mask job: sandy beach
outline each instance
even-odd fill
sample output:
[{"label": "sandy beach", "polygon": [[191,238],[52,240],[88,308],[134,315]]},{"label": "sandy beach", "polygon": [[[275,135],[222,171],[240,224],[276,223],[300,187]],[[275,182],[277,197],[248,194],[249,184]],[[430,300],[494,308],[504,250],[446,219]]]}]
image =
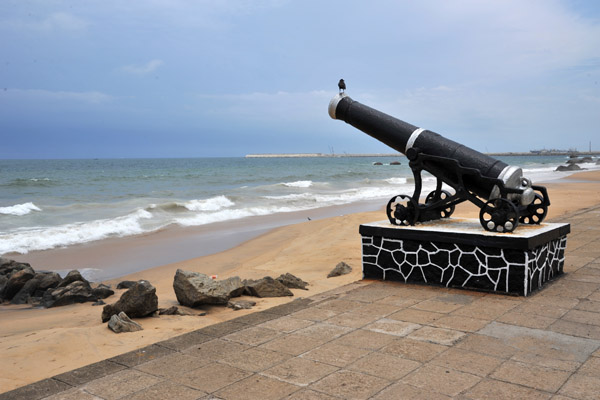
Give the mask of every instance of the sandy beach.
[{"label": "sandy beach", "polygon": [[[219,279],[237,275],[243,278],[259,278],[267,275],[275,277],[288,271],[310,283],[309,291],[293,290],[294,298],[258,299],[253,310],[235,311],[222,307],[206,307],[207,316],[167,316],[139,319],[144,331],[115,335],[101,321],[102,307],[93,307],[88,303],[49,309],[34,309],[29,306],[0,305],[0,352],[3,362],[0,366],[0,393],[190,331],[212,324],[271,307],[301,297],[307,297],[361,279],[361,252],[358,226],[363,223],[386,219],[382,211],[355,213],[304,222],[273,229],[230,249],[214,254],[149,269],[105,282],[115,286],[121,280],[147,279],[156,287],[160,308],[178,305],[172,287],[173,277],[177,268],[217,275]],[[565,180],[546,184],[551,200],[547,221],[600,203],[600,171],[580,172]],[[341,260],[355,268],[351,274],[327,280],[326,274]],[[464,217],[476,217],[479,211],[472,204],[462,204],[454,215]],[[115,302],[123,291],[118,291],[115,295],[105,300],[108,304]],[[85,247],[75,257],[86,257]],[[138,237],[138,241],[156,240],[150,237]],[[119,249],[115,242],[115,254],[119,255]],[[39,269],[38,265],[32,261],[32,268]],[[192,313],[199,311],[188,309]]]}]

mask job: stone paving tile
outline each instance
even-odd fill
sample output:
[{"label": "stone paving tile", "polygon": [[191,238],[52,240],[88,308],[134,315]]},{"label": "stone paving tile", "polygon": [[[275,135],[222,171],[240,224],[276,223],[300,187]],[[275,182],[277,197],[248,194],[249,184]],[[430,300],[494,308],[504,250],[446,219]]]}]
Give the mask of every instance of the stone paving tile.
[{"label": "stone paving tile", "polygon": [[387,316],[398,311],[398,307],[392,305],[380,304],[375,304],[371,303],[367,304],[360,308],[351,312],[353,312],[361,314],[370,315],[376,316],[380,318]]},{"label": "stone paving tile", "polygon": [[379,353],[395,355],[401,357],[420,362],[428,362],[442,352],[447,350],[448,347],[441,345],[419,341],[408,338],[400,338],[402,339],[395,340],[380,350]]},{"label": "stone paving tile", "polygon": [[213,339],[213,340],[197,345],[185,350],[183,353],[206,360],[210,360],[214,361],[219,359],[225,355],[230,353],[241,352],[250,348],[250,346],[220,339]]},{"label": "stone paving tile", "polygon": [[235,352],[224,355],[218,361],[246,371],[254,372],[258,372],[271,367],[284,361],[292,357],[291,355],[258,348],[251,348],[241,352]]},{"label": "stone paving tile", "polygon": [[573,374],[560,390],[559,393],[574,399],[589,400],[597,400],[600,392],[600,379],[595,377],[579,374]]},{"label": "stone paving tile", "polygon": [[391,335],[359,329],[334,340],[332,343],[339,345],[354,347],[371,351],[379,349],[387,344],[391,343],[396,337]]},{"label": "stone paving tile", "polygon": [[421,366],[421,363],[395,356],[380,353],[371,353],[348,366],[347,367],[348,370],[356,371],[390,380],[391,381],[399,379]]},{"label": "stone paving tile", "polygon": [[339,314],[325,320],[324,322],[335,325],[353,328],[360,328],[380,318],[374,315],[365,314],[361,314],[354,312],[347,312],[345,313]]},{"label": "stone paving tile", "polygon": [[307,298],[302,299],[296,299],[287,303],[276,306],[268,309],[269,314],[275,314],[285,316],[297,311],[307,308],[315,301]]},{"label": "stone paving tile", "polygon": [[144,389],[148,388],[164,381],[162,378],[151,375],[132,369],[127,369],[87,383],[82,388],[87,392],[107,400],[114,400],[124,398]]},{"label": "stone paving tile", "polygon": [[173,379],[176,382],[208,393],[212,393],[224,387],[248,377],[252,375],[252,373],[231,366],[218,363],[212,363],[194,370]]},{"label": "stone paving tile", "polygon": [[298,391],[285,398],[285,400],[334,400],[340,398],[330,396],[323,393],[321,393],[308,389],[302,389]]},{"label": "stone paving tile", "polygon": [[395,306],[398,309],[402,309],[407,308],[418,303],[423,300],[407,298],[401,295],[393,294],[395,295],[388,296],[382,299],[376,301],[374,304],[383,304]]},{"label": "stone paving tile", "polygon": [[278,314],[270,313],[266,311],[251,313],[235,319],[235,322],[250,325],[257,325],[276,318],[281,316]]},{"label": "stone paving tile", "polygon": [[318,347],[328,340],[320,340],[312,338],[308,336],[292,333],[277,338],[258,347],[273,351],[276,351],[296,356]]},{"label": "stone paving tile", "polygon": [[289,316],[299,319],[318,322],[326,320],[332,317],[341,313],[342,312],[337,312],[329,309],[312,307],[309,309],[304,309],[300,311],[294,313]]},{"label": "stone paving tile", "polygon": [[505,314],[499,317],[496,321],[508,324],[538,329],[545,329],[553,323],[557,321],[557,319],[541,315],[520,313],[520,312],[509,311]]},{"label": "stone paving tile", "polygon": [[459,309],[465,305],[463,304],[457,304],[449,302],[443,301],[438,300],[438,298],[428,300],[418,303],[410,308],[415,309],[426,311],[445,314],[450,313]]},{"label": "stone paving tile", "polygon": [[55,379],[73,386],[77,386],[102,377],[126,368],[124,365],[119,364],[106,360],[85,366],[81,368],[58,375],[53,378]]},{"label": "stone paving tile", "polygon": [[174,353],[175,351],[155,344],[149,346],[120,355],[109,359],[108,361],[124,365],[128,367],[132,367],[161,357],[170,354]]},{"label": "stone paving tile", "polygon": [[513,356],[518,350],[518,349],[507,344],[505,340],[485,335],[471,334],[456,345],[456,348],[493,356],[499,358],[507,359]]},{"label": "stone paving tile", "polygon": [[569,335],[585,338],[600,340],[600,327],[598,326],[581,323],[574,322],[562,320],[558,320],[548,328],[552,331]]},{"label": "stone paving tile", "polygon": [[388,318],[402,321],[415,323],[424,325],[429,324],[445,316],[445,314],[434,312],[430,312],[417,309],[413,308],[407,308],[399,311],[395,313],[389,315]]},{"label": "stone paving tile", "polygon": [[412,339],[417,340],[433,343],[450,346],[455,344],[467,335],[462,332],[454,330],[439,328],[425,326],[411,333],[408,337]]},{"label": "stone paving tile", "polygon": [[127,395],[127,400],[163,400],[167,399],[188,400],[196,400],[206,395],[206,393],[174,382],[162,382],[160,383],[138,392],[132,395]]},{"label": "stone paving tile", "polygon": [[482,381],[464,394],[464,399],[493,400],[501,399],[508,400],[544,400],[549,399],[552,395],[549,393],[536,390],[513,384],[491,379],[487,379]]},{"label": "stone paving tile", "polygon": [[135,369],[153,375],[161,377],[170,378],[180,376],[190,371],[204,366],[210,363],[210,360],[179,353],[174,353],[140,365],[136,366]]},{"label": "stone paving tile", "polygon": [[432,322],[431,325],[436,327],[445,328],[467,332],[474,332],[479,330],[486,326],[490,321],[470,317],[466,317],[457,315],[448,315],[437,320]]},{"label": "stone paving tile", "polygon": [[339,367],[344,367],[362,357],[370,353],[369,351],[358,348],[346,346],[338,345],[334,343],[327,343],[301,355],[301,357]]},{"label": "stone paving tile", "polygon": [[253,375],[218,391],[215,395],[217,398],[225,400],[279,400],[294,392],[299,391],[299,387],[285,382],[258,375]]},{"label": "stone paving tile", "polygon": [[595,283],[572,281],[567,282],[563,281],[555,284],[543,289],[545,290],[545,295],[550,295],[562,297],[573,298],[584,298],[590,295],[600,287],[600,283]]},{"label": "stone paving tile", "polygon": [[570,310],[567,308],[561,308],[553,305],[536,302],[526,302],[511,310],[515,313],[518,313],[532,315],[536,315],[543,316],[547,318],[560,318]]},{"label": "stone paving tile", "polygon": [[[72,389],[62,392],[56,394],[48,397],[45,397],[41,400],[104,400],[104,399],[86,392],[80,388],[72,388]],[[29,399],[28,397],[25,399]]]},{"label": "stone paving tile", "polygon": [[505,360],[482,354],[454,348],[450,348],[432,360],[431,364],[453,369],[459,371],[485,377],[505,361]]},{"label": "stone paving tile", "polygon": [[304,358],[295,357],[262,372],[261,375],[299,386],[306,386],[338,370],[340,368],[334,366],[318,362]]},{"label": "stone paving tile", "polygon": [[252,327],[241,330],[222,337],[222,339],[231,341],[252,346],[257,346],[261,344],[271,340],[281,335],[281,332],[266,328],[256,326],[252,326]]},{"label": "stone paving tile", "polygon": [[577,372],[584,375],[600,378],[600,358],[594,357],[590,357],[579,369]]},{"label": "stone paving tile", "polygon": [[490,376],[495,379],[529,387],[539,390],[555,393],[567,380],[571,374],[568,372],[535,365],[512,361],[506,361],[495,371]]},{"label": "stone paving tile", "polygon": [[216,338],[227,335],[228,334],[237,331],[246,327],[244,324],[238,322],[232,321],[223,322],[208,326],[201,329],[196,332]]},{"label": "stone paving tile", "polygon": [[340,397],[344,399],[355,400],[369,399],[374,395],[390,384],[390,381],[381,378],[352,371],[340,371],[329,375],[309,387],[319,392],[323,392],[329,395]]},{"label": "stone paving tile", "polygon": [[408,384],[431,391],[443,394],[449,396],[455,396],[464,391],[471,388],[479,382],[482,378],[475,375],[433,365],[425,365],[402,379],[402,382]]},{"label": "stone paving tile", "polygon": [[442,394],[429,391],[427,389],[414,387],[401,382],[399,382],[390,386],[382,391],[373,398],[375,400],[448,400],[452,398]]},{"label": "stone paving tile", "polygon": [[563,350],[549,348],[541,352],[542,354],[535,353],[524,351],[517,352],[511,359],[511,360],[555,369],[564,371],[573,372],[577,370],[582,365],[581,362],[573,360],[568,360],[564,359],[574,357],[569,354],[564,354]]},{"label": "stone paving tile", "polygon": [[343,296],[343,300],[350,300],[369,303],[378,301],[390,296],[396,293],[396,289],[395,285],[389,285],[386,287],[379,285],[369,285],[369,286],[354,290]]},{"label": "stone paving tile", "polygon": [[331,340],[341,336],[353,330],[347,327],[343,327],[327,323],[319,322],[309,326],[305,328],[300,329],[294,332],[295,334],[300,335],[307,336],[319,340]]},{"label": "stone paving tile", "polygon": [[213,339],[214,337],[202,334],[197,331],[193,331],[158,343],[158,345],[174,350],[180,351],[195,345],[197,345]]},{"label": "stone paving tile", "polygon": [[295,331],[299,329],[305,328],[315,323],[307,320],[299,319],[287,316],[282,316],[282,317],[265,322],[256,326],[266,328],[285,333],[290,333]]},{"label": "stone paving tile", "polygon": [[561,319],[567,321],[576,322],[584,324],[588,324],[598,326],[600,326],[600,313],[580,310],[571,310],[565,314]]},{"label": "stone paving tile", "polygon": [[416,330],[422,327],[421,325],[417,324],[394,320],[392,319],[382,318],[364,327],[363,329],[375,332],[387,334],[395,336],[406,336]]},{"label": "stone paving tile", "polygon": [[341,313],[350,311],[354,311],[364,306],[365,303],[343,299],[336,299],[334,300],[325,301],[316,305],[315,308],[320,309],[324,309],[338,313]]},{"label": "stone paving tile", "polygon": [[598,313],[600,313],[600,301],[593,301],[586,298],[587,299],[582,299],[579,303],[575,308],[575,309],[580,310],[593,312]]},{"label": "stone paving tile", "polygon": [[71,386],[63,382],[51,378],[42,380],[26,386],[21,387],[11,391],[0,394],[0,400],[11,400],[26,399],[37,400],[69,389]]}]

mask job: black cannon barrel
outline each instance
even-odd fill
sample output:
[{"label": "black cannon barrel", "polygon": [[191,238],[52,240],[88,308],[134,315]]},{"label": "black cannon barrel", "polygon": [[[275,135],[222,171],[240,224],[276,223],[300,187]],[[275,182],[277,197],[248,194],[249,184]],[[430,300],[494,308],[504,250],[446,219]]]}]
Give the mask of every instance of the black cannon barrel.
[{"label": "black cannon barrel", "polygon": [[[405,155],[410,148],[418,149],[428,155],[450,158],[458,161],[463,167],[476,169],[485,177],[502,179],[507,187],[519,187],[523,171],[517,167],[510,166],[505,163],[428,130],[422,129],[353,100],[344,93],[334,96],[329,105],[329,113],[332,118],[342,120]],[[494,188],[488,181],[473,179],[469,182],[464,182],[469,185],[468,189],[483,197],[489,198]],[[452,170],[447,172],[452,175]]]}]

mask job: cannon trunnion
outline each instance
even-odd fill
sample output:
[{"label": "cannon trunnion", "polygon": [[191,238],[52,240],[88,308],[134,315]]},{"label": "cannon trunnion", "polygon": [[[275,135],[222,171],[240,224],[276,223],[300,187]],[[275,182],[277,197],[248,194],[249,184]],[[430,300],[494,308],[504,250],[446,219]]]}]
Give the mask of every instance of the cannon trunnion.
[{"label": "cannon trunnion", "polygon": [[[513,232],[519,224],[539,224],[545,219],[550,201],[545,187],[533,185],[529,179],[523,177],[521,168],[509,165],[442,136],[434,132],[417,127],[355,101],[344,93],[340,93],[333,98],[329,105],[329,115],[334,119],[342,120],[407,156],[414,177],[415,187],[412,196],[403,194],[395,196],[387,203],[386,212],[390,223],[397,225],[412,225],[416,223],[450,217],[454,211],[456,205],[465,201],[473,203],[480,209],[479,220],[485,230],[495,232]],[[424,202],[420,202],[422,194],[421,171],[426,171],[436,177],[436,189],[425,196]],[[454,193],[444,190],[443,184],[450,186]]]}]

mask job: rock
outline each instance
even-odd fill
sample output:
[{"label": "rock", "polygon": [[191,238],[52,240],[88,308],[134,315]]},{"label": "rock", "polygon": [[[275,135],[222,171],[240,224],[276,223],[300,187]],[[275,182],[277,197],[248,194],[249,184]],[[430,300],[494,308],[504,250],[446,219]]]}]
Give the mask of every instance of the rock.
[{"label": "rock", "polygon": [[27,304],[30,300],[31,296],[35,293],[38,288],[39,284],[39,279],[36,274],[32,279],[28,280],[18,293],[12,298],[11,303],[16,305],[23,304]]},{"label": "rock", "polygon": [[268,276],[258,280],[245,280],[244,283],[245,287],[245,291],[248,295],[262,298],[265,297],[276,297],[293,296],[293,293],[285,286],[280,282]]},{"label": "rock", "polygon": [[172,306],[166,309],[163,308],[159,309],[159,315],[177,315],[178,311],[178,307],[176,306]]},{"label": "rock", "polygon": [[585,156],[587,157],[583,157],[580,162],[583,163],[590,163],[594,162],[593,158],[589,156]]},{"label": "rock", "polygon": [[257,302],[246,300],[230,300],[227,305],[227,307],[234,309],[232,310],[250,309],[257,304],[255,303]]},{"label": "rock", "polygon": [[555,171],[574,171],[583,169],[576,164],[571,164],[567,166],[565,166],[561,165],[556,168]]},{"label": "rock", "polygon": [[391,164],[389,165],[400,165],[402,164],[398,161],[394,161],[389,163]]},{"label": "rock", "polygon": [[140,324],[130,319],[125,312],[120,312],[111,316],[107,327],[116,333],[133,332],[143,330]]},{"label": "rock", "polygon": [[345,263],[346,262],[341,262],[336,265],[336,267],[327,275],[327,279],[328,278],[344,275],[349,273],[352,271],[352,267]]},{"label": "rock", "polygon": [[290,273],[286,273],[279,276],[276,280],[283,284],[285,286],[289,288],[295,288],[300,289],[307,290],[308,282],[306,282]]},{"label": "rock", "polygon": [[9,278],[8,277],[4,275],[0,275],[0,303],[2,302],[3,296],[4,291],[6,287],[6,283],[7,283]]},{"label": "rock", "polygon": [[130,289],[123,293],[118,301],[111,305],[107,305],[103,308],[102,317],[103,322],[108,321],[114,315],[124,312],[132,318],[144,317],[152,314],[158,310],[158,299],[155,287],[151,285],[148,281],[140,280],[133,285]]},{"label": "rock", "polygon": [[373,162],[373,165],[378,166],[383,165],[381,162]]},{"label": "rock", "polygon": [[92,292],[96,298],[100,299],[104,299],[113,295],[114,295],[114,291],[110,289],[111,288],[103,284],[99,284],[96,288],[92,289]]},{"label": "rock", "polygon": [[74,282],[80,281],[83,282],[89,286],[90,286],[89,281],[84,278],[83,277],[78,270],[72,270],[66,275],[58,285],[58,287],[65,287]]},{"label": "rock", "polygon": [[36,274],[35,278],[40,280],[35,295],[37,297],[41,297],[48,289],[53,288],[57,288],[62,279],[59,274],[55,272],[44,272]]},{"label": "rock", "polygon": [[33,278],[35,274],[34,270],[28,265],[26,268],[14,271],[6,283],[3,293],[3,298],[7,300],[11,300],[24,286],[26,282]]},{"label": "rock", "polygon": [[18,262],[14,260],[9,259],[0,257],[0,275],[5,275],[8,279],[13,273],[24,269],[31,268],[30,264]]},{"label": "rock", "polygon": [[96,302],[92,303],[92,306],[96,306],[105,305],[106,303],[102,300],[97,300]]},{"label": "rock", "polygon": [[118,282],[117,289],[128,289],[134,286],[137,282],[135,281],[130,281],[126,280],[128,281],[123,281],[119,283]]},{"label": "rock", "polygon": [[581,159],[577,158],[571,158],[565,162],[567,163],[565,164],[574,164],[581,163],[582,161]]},{"label": "rock", "polygon": [[64,287],[59,287],[47,290],[44,294],[42,301],[44,307],[48,308],[67,305],[76,303],[91,302],[96,301],[96,297],[92,294],[91,287],[86,282],[80,281],[75,281]]},{"label": "rock", "polygon": [[177,299],[181,305],[194,308],[206,304],[227,304],[230,298],[240,296],[244,290],[244,286],[239,277],[233,277],[223,280],[217,281],[202,273],[195,272],[178,269],[175,274],[173,286]]}]

